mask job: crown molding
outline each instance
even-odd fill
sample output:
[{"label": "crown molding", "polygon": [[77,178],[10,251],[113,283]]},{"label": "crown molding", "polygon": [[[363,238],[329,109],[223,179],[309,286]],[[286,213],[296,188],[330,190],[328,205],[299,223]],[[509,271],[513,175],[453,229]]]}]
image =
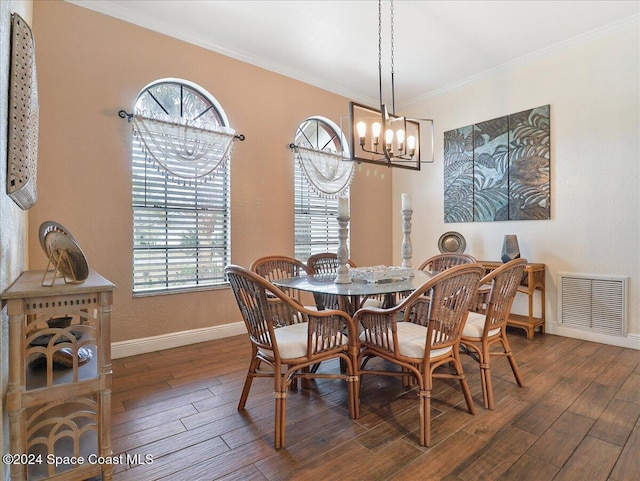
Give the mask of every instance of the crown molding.
[{"label": "crown molding", "polygon": [[[66,2],[134,24],[139,26],[221,54],[226,56],[308,84],[367,105],[377,105],[379,101],[378,97],[365,96],[361,93],[349,90],[327,81],[319,81],[316,77],[281,63],[269,61],[228,45],[211,42],[172,24],[155,20],[126,8],[108,1],[82,0],[65,0]],[[434,90],[397,105],[399,111],[405,110],[428,99],[440,96],[474,82],[491,76],[558,53],[616,33],[640,25],[640,15],[633,15],[617,22],[606,25],[503,64]]]},{"label": "crown molding", "polygon": [[377,105],[380,100],[376,97],[363,96],[361,92],[354,92],[327,81],[320,82],[316,77],[281,63],[269,61],[242,50],[218,43],[214,43],[175,25],[153,19],[116,4],[106,1],[84,0],[64,0],[68,3],[94,11],[162,34],[221,54],[226,56],[325,90],[363,103]]},{"label": "crown molding", "polygon": [[419,103],[428,99],[440,96],[482,79],[487,78],[501,72],[507,71],[546,57],[581,46],[597,39],[606,37],[628,29],[640,27],[640,15],[634,15],[624,19],[593,30],[543,49],[534,52],[493,68],[489,69],[446,86],[426,93],[409,102],[406,102],[400,105],[400,110],[404,110]]}]

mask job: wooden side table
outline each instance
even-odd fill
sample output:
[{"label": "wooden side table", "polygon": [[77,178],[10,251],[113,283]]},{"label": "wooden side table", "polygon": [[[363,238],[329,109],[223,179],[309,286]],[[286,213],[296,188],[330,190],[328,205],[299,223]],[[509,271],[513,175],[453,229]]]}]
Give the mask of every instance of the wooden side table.
[{"label": "wooden side table", "polygon": [[111,416],[111,388],[110,319],[114,285],[93,271],[82,284],[66,284],[60,279],[51,287],[42,286],[44,271],[25,271],[1,296],[7,307],[9,322],[9,382],[6,400],[9,422],[11,455],[21,455],[27,462],[11,463],[11,481],[54,479],[69,481],[82,480],[101,475],[103,480],[111,480],[113,466],[107,462],[112,453],[110,430]]},{"label": "wooden side table", "polygon": [[[543,335],[545,331],[545,263],[528,263],[525,267],[525,273],[521,283],[517,291],[528,295],[528,315],[510,314],[508,322],[509,326],[520,328],[525,330],[527,334],[527,339],[533,339],[536,328],[540,327],[540,331]],[[540,291],[540,317],[534,317],[534,295],[536,290]],[[501,262],[487,261],[479,261],[489,272],[504,264]]]}]

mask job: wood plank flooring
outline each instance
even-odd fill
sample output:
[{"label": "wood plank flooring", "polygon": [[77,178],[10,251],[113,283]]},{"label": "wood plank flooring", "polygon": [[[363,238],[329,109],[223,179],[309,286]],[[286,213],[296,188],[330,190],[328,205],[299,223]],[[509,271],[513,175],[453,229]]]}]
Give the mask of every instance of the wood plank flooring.
[{"label": "wood plank flooring", "polygon": [[[280,480],[349,480],[542,481],[638,481],[640,477],[640,351],[538,333],[531,342],[525,339],[524,331],[508,331],[526,386],[518,388],[505,358],[492,364],[496,410],[484,410],[477,363],[463,354],[463,364],[476,404],[476,415],[468,414],[458,383],[435,380],[432,408],[432,447],[418,446],[418,402],[415,391],[402,387],[399,378],[364,376],[360,419],[349,419],[345,383],[335,380],[313,380],[311,388],[292,391],[288,397],[286,448],[273,450],[274,402],[271,380],[255,379],[245,412],[237,412],[237,404],[251,353],[248,338],[240,336],[115,360],[112,397],[112,434],[114,454],[152,456],[153,463],[116,465],[113,481],[170,480],[174,481],[211,480],[273,481]],[[324,363],[320,369],[338,369],[338,363]]]}]

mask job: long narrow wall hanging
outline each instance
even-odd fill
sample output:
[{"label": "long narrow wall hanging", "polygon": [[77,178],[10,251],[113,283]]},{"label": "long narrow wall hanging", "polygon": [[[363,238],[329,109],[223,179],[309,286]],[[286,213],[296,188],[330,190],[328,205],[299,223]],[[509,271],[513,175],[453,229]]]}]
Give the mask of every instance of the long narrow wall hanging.
[{"label": "long narrow wall hanging", "polygon": [[35,58],[35,44],[32,32],[27,22],[17,14],[13,12],[11,30],[11,45],[9,99],[7,178],[6,192],[22,210],[27,210],[37,202],[37,157],[39,114],[39,107],[37,91],[37,80]]}]

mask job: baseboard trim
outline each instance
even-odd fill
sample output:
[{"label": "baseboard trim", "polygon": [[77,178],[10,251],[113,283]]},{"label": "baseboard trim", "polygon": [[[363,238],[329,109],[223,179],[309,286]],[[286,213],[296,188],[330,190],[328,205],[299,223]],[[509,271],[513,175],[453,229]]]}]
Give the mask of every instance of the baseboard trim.
[{"label": "baseboard trim", "polygon": [[[238,322],[223,325],[172,333],[156,336],[116,342],[112,343],[112,359],[115,359],[167,349],[223,338],[246,334],[246,329],[244,323]],[[630,334],[624,337],[614,336],[558,326],[548,322],[546,328],[547,333],[578,339],[640,350],[640,335]]]},{"label": "baseboard trim", "polygon": [[640,335],[636,334],[628,334],[625,336],[615,336],[599,333],[561,326],[553,323],[547,323],[546,328],[547,333],[578,339],[612,345],[620,347],[635,349],[640,351]]},{"label": "baseboard trim", "polygon": [[237,322],[223,325],[177,332],[156,336],[116,342],[112,343],[111,349],[112,353],[112,359],[115,359],[162,350],[218,339],[239,335],[246,334],[247,331],[243,322]]}]

